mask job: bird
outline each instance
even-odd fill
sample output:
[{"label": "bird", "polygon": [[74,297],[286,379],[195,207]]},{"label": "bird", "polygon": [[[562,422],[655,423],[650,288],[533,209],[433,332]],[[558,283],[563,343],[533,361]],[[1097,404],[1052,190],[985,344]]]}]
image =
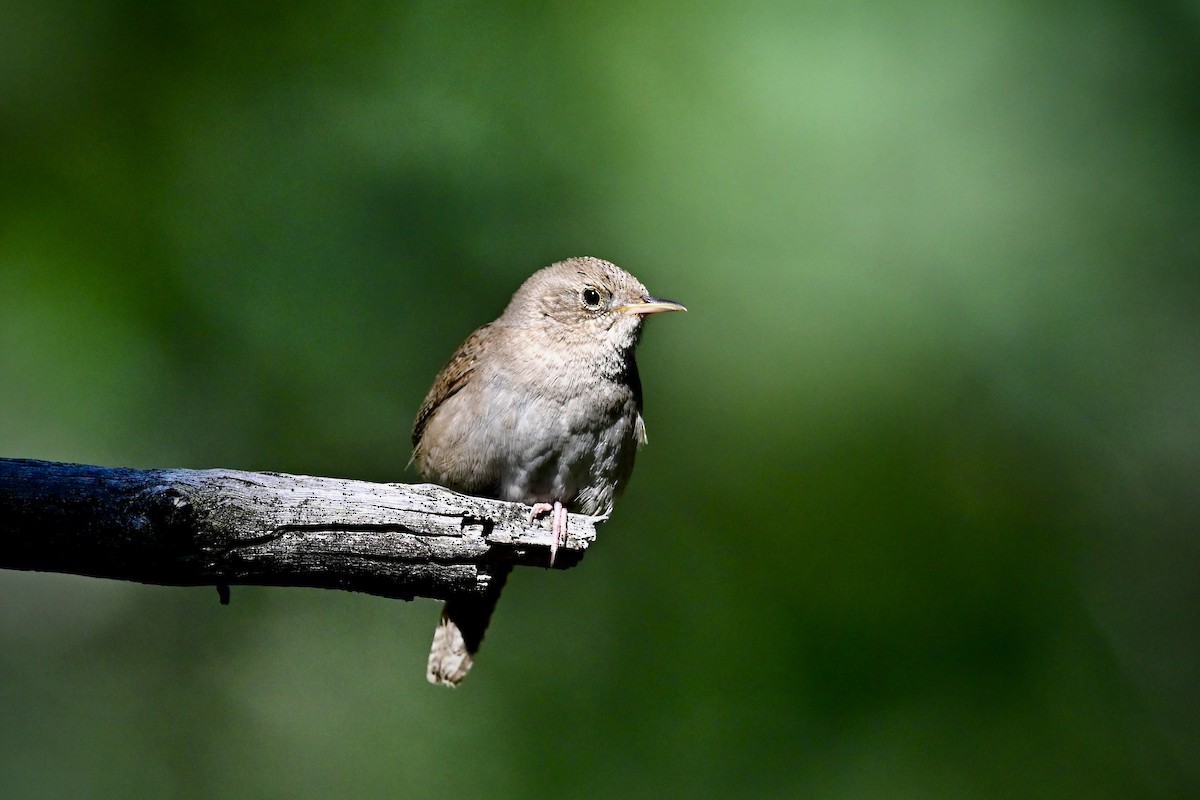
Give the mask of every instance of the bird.
[{"label": "bird", "polygon": [[[461,492],[530,505],[530,520],[549,511],[552,531],[551,566],[557,546],[565,542],[568,512],[597,516],[608,515],[630,476],[638,448],[647,441],[642,412],[642,387],[634,355],[645,317],[652,314],[688,310],[680,303],[651,296],[640,280],[611,262],[592,257],[572,257],[540,269],[524,281],[498,318],[476,330],[457,348],[436,377],[415,418],[412,434],[413,462],[424,480]],[[511,567],[499,564],[485,593],[451,598],[445,603],[434,635],[426,677],[434,685],[457,686],[470,669]]]}]

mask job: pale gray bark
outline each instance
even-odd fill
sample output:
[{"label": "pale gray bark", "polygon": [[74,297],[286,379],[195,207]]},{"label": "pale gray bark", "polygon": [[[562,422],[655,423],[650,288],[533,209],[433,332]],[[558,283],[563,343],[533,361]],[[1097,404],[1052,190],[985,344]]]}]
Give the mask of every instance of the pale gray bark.
[{"label": "pale gray bark", "polygon": [[[0,458],[0,568],[60,572],[169,585],[216,585],[225,599],[229,584],[317,587],[358,591],[394,598],[430,597],[438,599],[484,593],[498,564],[548,565],[551,536],[546,518],[529,523],[529,506],[462,495],[434,485],[382,484],[342,479],[230,470],[139,470]],[[574,566],[595,537],[596,518],[571,514],[568,541],[559,550],[554,568]]]}]

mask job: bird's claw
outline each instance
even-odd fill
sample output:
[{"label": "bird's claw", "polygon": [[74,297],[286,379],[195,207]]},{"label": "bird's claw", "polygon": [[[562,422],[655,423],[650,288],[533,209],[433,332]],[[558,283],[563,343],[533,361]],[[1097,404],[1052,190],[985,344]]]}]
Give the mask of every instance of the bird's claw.
[{"label": "bird's claw", "polygon": [[554,506],[549,503],[540,502],[532,505],[530,511],[528,521],[531,525],[536,518],[542,514],[553,510]]},{"label": "bird's claw", "polygon": [[558,549],[566,544],[567,536],[567,522],[568,512],[561,502],[556,501],[552,504],[541,502],[532,505],[529,519],[531,523],[538,516],[547,512],[551,512],[551,527],[553,536],[550,547],[550,555],[549,566],[553,569]]}]

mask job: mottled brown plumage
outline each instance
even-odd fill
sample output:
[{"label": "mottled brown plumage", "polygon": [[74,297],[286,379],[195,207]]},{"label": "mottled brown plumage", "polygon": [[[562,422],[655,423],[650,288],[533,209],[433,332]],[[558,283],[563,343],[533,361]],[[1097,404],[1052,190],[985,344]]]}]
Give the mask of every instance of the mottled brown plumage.
[{"label": "mottled brown plumage", "polygon": [[[517,291],[501,316],[468,336],[439,373],[417,415],[413,431],[414,460],[424,479],[459,491],[530,504],[536,511],[551,510],[556,543],[565,537],[566,510],[591,515],[608,514],[632,470],[636,450],[645,440],[640,382],[634,355],[645,314],[686,309],[677,303],[654,299],[636,278],[608,261],[585,257],[568,259],[535,272]],[[435,684],[456,685],[469,669],[507,574],[496,575],[486,596],[452,599],[445,605],[430,653],[428,679]]]}]

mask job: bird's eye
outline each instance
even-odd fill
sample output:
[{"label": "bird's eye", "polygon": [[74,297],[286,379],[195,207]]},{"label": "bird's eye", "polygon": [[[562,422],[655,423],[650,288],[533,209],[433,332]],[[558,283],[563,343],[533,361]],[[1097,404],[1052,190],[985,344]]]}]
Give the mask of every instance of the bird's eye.
[{"label": "bird's eye", "polygon": [[602,300],[601,294],[596,288],[588,286],[581,293],[581,298],[585,306],[589,309],[595,310],[599,308]]}]

